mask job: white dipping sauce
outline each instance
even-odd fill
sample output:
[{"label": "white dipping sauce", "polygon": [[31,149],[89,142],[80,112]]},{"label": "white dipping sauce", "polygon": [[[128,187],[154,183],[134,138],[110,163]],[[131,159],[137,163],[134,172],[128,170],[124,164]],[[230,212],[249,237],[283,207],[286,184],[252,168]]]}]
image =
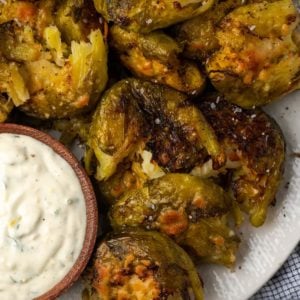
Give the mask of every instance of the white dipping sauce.
[{"label": "white dipping sauce", "polygon": [[70,165],[60,156],[53,151],[50,147],[28,136],[4,133],[0,135],[0,300],[28,300],[39,296],[48,291],[63,278],[70,270],[81,252],[85,236],[86,224],[86,210],[84,197],[79,181]]}]

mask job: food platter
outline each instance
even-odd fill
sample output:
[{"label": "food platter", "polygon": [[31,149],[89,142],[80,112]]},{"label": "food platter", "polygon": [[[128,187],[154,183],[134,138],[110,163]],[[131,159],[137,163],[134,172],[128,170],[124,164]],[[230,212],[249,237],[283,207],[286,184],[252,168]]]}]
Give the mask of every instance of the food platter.
[{"label": "food platter", "polygon": [[[203,265],[198,268],[199,272],[205,283],[205,295],[207,300],[245,300],[252,296],[261,286],[265,284],[284,262],[300,240],[300,159],[296,156],[300,151],[300,120],[299,116],[300,104],[299,100],[300,96],[300,92],[295,92],[282,100],[266,107],[265,109],[271,116],[275,118],[281,127],[286,139],[287,149],[287,157],[284,176],[281,186],[276,198],[276,205],[270,208],[266,223],[258,229],[248,225],[243,226],[239,231],[243,238],[241,245],[235,270],[231,271],[221,266]],[[82,283],[78,282],[64,295],[59,298],[61,300],[81,300]]]}]

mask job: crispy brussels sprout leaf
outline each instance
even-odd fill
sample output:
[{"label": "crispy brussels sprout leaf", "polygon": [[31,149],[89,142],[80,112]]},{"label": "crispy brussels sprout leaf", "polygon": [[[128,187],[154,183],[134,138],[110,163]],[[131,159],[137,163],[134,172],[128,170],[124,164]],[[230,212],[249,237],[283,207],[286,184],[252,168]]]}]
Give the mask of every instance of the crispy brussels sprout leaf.
[{"label": "crispy brussels sprout leaf", "polygon": [[214,133],[199,110],[191,103],[187,99],[185,95],[167,87],[136,79],[128,79],[115,84],[104,96],[94,115],[87,144],[89,148],[86,154],[86,162],[87,170],[91,173],[89,169],[93,156],[97,159],[97,168],[95,176],[99,180],[107,180],[116,172],[118,165],[127,160],[141,163],[141,155],[144,150],[150,151],[153,156],[153,161],[163,168],[171,172],[193,168],[195,164],[204,160],[209,153],[213,158],[216,165],[222,164],[224,156],[215,137]]},{"label": "crispy brussels sprout leaf", "polygon": [[235,261],[235,256],[238,246],[238,239],[233,232],[227,225],[227,214],[231,208],[231,202],[222,188],[207,179],[202,179],[186,174],[168,174],[163,177],[149,182],[142,188],[125,193],[113,206],[110,213],[112,225],[115,229],[119,229],[124,226],[137,227],[142,227],[146,229],[160,231],[170,236],[181,245],[183,245],[195,255],[205,261],[223,264],[228,267],[232,266]]},{"label": "crispy brussels sprout leaf", "polygon": [[99,13],[103,15],[108,21],[112,21],[116,24],[129,30],[137,32],[148,33],[156,29],[168,27],[173,24],[178,23],[199,15],[208,10],[213,4],[215,0],[209,0],[205,1],[201,0],[189,0],[169,1],[161,0],[157,1],[137,0],[127,0],[123,1],[113,0],[94,0],[95,6]]},{"label": "crispy brussels sprout leaf", "polygon": [[116,49],[120,57],[121,61],[132,73],[138,77],[150,80],[159,83],[167,85],[179,91],[193,95],[197,94],[203,90],[205,83],[205,79],[195,64],[184,60],[179,59],[178,55],[181,51],[180,47],[172,38],[161,32],[153,32],[145,35],[127,31],[117,26],[113,26],[110,31],[111,46]]},{"label": "crispy brussels sprout leaf", "polygon": [[194,265],[186,253],[168,238],[156,232],[149,232],[138,230],[129,230],[118,233],[111,234],[101,243],[96,251],[92,264],[87,275],[89,287],[85,300],[96,299],[118,299],[116,298],[142,300],[167,299],[186,300],[188,299],[203,300],[203,292],[200,280]]},{"label": "crispy brussels sprout leaf", "polygon": [[233,196],[242,209],[250,215],[251,224],[255,226],[261,226],[265,221],[269,205],[273,202],[281,180],[285,155],[285,143],[279,126],[265,113],[258,109],[254,109],[246,110],[229,103],[217,96],[200,102],[200,107],[208,121],[214,129],[219,140],[223,147],[226,151],[228,160],[237,163],[236,168],[231,171],[232,177],[230,185],[230,191]]},{"label": "crispy brussels sprout leaf", "polygon": [[211,81],[218,90],[225,95],[227,100],[247,108],[266,104],[295,89],[298,88],[300,64],[299,49],[292,39],[293,33],[299,21],[298,15],[291,0],[282,0],[271,3],[266,2],[251,4],[237,8],[225,17],[222,21],[216,35],[221,48],[211,56],[206,67]]}]

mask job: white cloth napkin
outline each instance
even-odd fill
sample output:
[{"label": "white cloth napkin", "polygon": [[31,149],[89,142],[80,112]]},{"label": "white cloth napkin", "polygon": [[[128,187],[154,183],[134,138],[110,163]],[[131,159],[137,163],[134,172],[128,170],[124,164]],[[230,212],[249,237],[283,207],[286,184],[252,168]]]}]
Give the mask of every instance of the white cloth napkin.
[{"label": "white cloth napkin", "polygon": [[300,300],[300,245],[299,243],[294,251],[278,272],[274,276],[271,280],[266,283],[250,300]]}]

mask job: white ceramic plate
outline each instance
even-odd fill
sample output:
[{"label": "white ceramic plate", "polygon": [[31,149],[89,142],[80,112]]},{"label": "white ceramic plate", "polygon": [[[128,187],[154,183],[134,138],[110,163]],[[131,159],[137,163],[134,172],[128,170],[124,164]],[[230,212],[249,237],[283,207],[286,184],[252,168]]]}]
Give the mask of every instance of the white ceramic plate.
[{"label": "white ceramic plate", "polygon": [[[283,263],[295,247],[300,239],[300,158],[295,158],[291,153],[300,153],[300,92],[296,92],[273,104],[266,108],[267,113],[274,117],[281,127],[285,137],[287,145],[287,158],[284,179],[280,190],[277,196],[277,201],[276,206],[270,208],[267,221],[263,227],[256,229],[247,225],[240,230],[243,241],[240,248],[238,260],[235,271],[232,272],[223,267],[210,265],[200,266],[199,271],[205,284],[205,300],[245,300],[250,298],[263,284],[267,282]],[[79,282],[65,295],[60,298],[60,300],[81,300],[81,286]]]}]

